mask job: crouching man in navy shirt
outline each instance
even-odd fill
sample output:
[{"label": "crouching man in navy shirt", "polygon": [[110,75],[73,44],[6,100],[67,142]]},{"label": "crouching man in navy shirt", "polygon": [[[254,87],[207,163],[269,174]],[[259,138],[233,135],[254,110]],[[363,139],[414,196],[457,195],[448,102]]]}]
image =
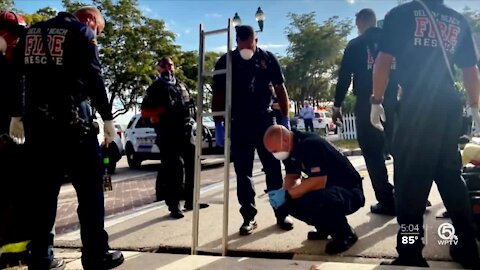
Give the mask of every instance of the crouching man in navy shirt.
[{"label": "crouching man in navy shirt", "polygon": [[268,128],[264,136],[264,142],[266,149],[278,159],[284,161],[286,172],[283,188],[268,192],[270,202],[273,208],[285,207],[290,215],[315,227],[314,231],[309,232],[308,240],[326,240],[330,235],[332,240],[326,245],[326,253],[335,254],[346,251],[359,239],[348,223],[345,216],[356,212],[365,202],[362,185],[362,178],[346,157],[327,141],[315,134],[299,132],[295,130],[291,131],[280,125],[275,125]]}]

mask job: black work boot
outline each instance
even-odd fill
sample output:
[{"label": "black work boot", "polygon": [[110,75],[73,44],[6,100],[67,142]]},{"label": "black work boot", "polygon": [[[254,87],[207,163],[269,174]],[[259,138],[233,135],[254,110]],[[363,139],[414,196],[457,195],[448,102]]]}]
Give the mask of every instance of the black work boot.
[{"label": "black work boot", "polygon": [[370,211],[375,214],[386,215],[394,216],[396,215],[395,211],[395,207],[393,205],[389,205],[382,203],[379,202],[379,203],[372,205],[371,204]]},{"label": "black work boot", "polygon": [[326,231],[320,228],[316,227],[315,228],[308,232],[307,239],[310,240],[327,240],[329,235]]},{"label": "black work boot", "polygon": [[294,228],[294,224],[292,219],[288,216],[284,218],[279,218],[277,219],[277,223],[278,227],[282,229],[283,230],[288,231],[293,229]]},{"label": "black work boot", "polygon": [[334,238],[332,235],[332,240],[328,243],[327,244],[325,250],[326,253],[331,255],[336,254],[343,252],[347,250],[357,242],[358,238],[358,237],[354,231],[350,228],[350,232],[347,233],[343,235],[334,236]]},{"label": "black work boot", "polygon": [[26,265],[28,260],[29,253],[26,250],[25,252],[15,253],[6,252],[8,253],[2,253],[0,256],[0,269],[22,265]]},{"label": "black work boot", "polygon": [[81,259],[84,270],[105,270],[112,269],[120,265],[124,262],[124,258],[122,252],[118,251],[113,251],[111,252],[107,252],[102,256],[100,258],[84,257],[83,255]]},{"label": "black work boot", "polygon": [[168,206],[170,213],[170,217],[174,218],[175,219],[180,219],[184,217],[183,211],[180,209],[180,205],[177,201],[177,203],[172,203],[172,204]]},{"label": "black work boot", "polygon": [[427,262],[424,257],[420,255],[418,256],[400,256],[394,260],[390,262],[383,262],[379,265],[385,265],[404,266],[421,267],[425,267],[428,268],[429,266]]},{"label": "black work boot", "polygon": [[184,217],[183,211],[179,209],[175,209],[177,210],[171,210],[170,213],[170,217],[174,218],[175,219],[180,219]]},{"label": "black work boot", "polygon": [[239,234],[243,236],[252,234],[254,230],[255,229],[257,228],[257,224],[255,220],[253,219],[249,221],[244,221],[244,222],[240,228],[239,230]]},{"label": "black work boot", "polygon": [[[184,211],[189,211],[193,210],[193,203],[187,202],[185,202],[184,209]],[[199,209],[202,209],[207,208],[211,205],[204,203],[200,203],[199,205]]]}]

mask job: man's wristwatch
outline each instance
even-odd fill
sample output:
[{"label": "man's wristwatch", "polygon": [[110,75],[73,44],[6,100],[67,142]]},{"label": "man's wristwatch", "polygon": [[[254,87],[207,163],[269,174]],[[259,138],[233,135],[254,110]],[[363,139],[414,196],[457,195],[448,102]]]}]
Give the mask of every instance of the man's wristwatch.
[{"label": "man's wristwatch", "polygon": [[382,104],[384,99],[383,97],[378,100],[373,96],[375,95],[371,95],[370,99],[370,103],[373,104],[378,104],[376,105],[381,104]]}]

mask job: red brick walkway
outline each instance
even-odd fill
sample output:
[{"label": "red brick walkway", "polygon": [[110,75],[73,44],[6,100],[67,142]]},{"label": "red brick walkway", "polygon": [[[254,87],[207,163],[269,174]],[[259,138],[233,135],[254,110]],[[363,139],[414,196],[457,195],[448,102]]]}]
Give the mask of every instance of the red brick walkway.
[{"label": "red brick walkway", "polygon": [[[113,181],[113,191],[105,192],[105,205],[106,217],[124,213],[154,202],[155,200],[155,182],[156,174],[141,178],[129,179],[117,182]],[[56,225],[56,233],[58,235],[70,232],[79,228],[79,225],[76,210],[78,203],[74,189],[68,189],[68,191],[60,193],[58,203]],[[218,182],[223,180],[223,166],[214,168],[210,168],[202,170],[202,186]],[[261,168],[260,162],[256,162],[253,172],[259,172]],[[233,166],[231,166],[230,175],[231,177],[235,176]]]},{"label": "red brick walkway", "polygon": [[[116,214],[120,214],[151,203],[155,201],[155,176],[151,177],[129,180],[113,183],[113,191],[105,192],[105,208],[106,216],[110,216]],[[56,234],[62,234],[78,229],[79,225],[76,210],[78,204],[75,191],[73,191],[61,194],[60,193],[57,211],[56,228]]]}]

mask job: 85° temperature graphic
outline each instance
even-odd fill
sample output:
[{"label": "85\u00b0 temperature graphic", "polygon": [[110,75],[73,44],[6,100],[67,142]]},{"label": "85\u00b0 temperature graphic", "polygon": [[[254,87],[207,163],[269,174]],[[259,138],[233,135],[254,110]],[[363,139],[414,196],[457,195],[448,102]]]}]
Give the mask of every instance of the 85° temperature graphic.
[{"label": "85\u00b0 temperature graphic", "polygon": [[417,224],[401,224],[400,227],[400,231],[401,243],[404,244],[409,245],[413,244],[419,240],[423,241],[423,238],[421,234],[421,228],[422,227]]}]

